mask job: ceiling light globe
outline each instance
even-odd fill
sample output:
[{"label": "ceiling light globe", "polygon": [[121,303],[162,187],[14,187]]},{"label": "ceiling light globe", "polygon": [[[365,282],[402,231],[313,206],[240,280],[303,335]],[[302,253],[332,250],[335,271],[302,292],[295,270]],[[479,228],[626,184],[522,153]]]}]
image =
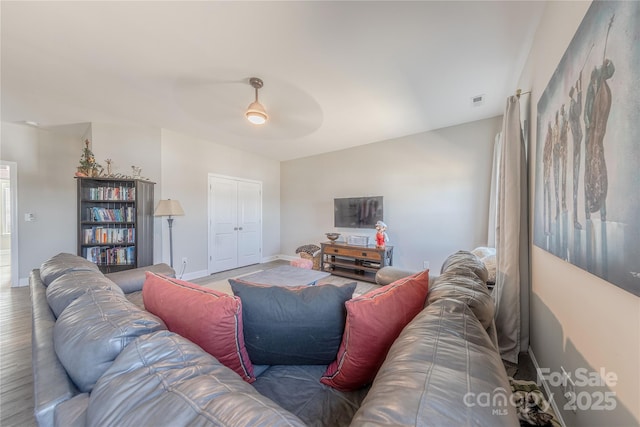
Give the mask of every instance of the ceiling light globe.
[{"label": "ceiling light globe", "polygon": [[252,102],[249,106],[245,114],[247,119],[252,123],[258,125],[264,124],[267,120],[268,116],[262,105],[258,102]]}]

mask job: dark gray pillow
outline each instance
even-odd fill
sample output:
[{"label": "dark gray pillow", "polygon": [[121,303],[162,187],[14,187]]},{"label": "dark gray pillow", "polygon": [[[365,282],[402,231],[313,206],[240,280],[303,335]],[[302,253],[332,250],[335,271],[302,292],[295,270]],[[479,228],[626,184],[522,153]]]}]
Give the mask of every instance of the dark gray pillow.
[{"label": "dark gray pillow", "polygon": [[335,360],[344,330],[346,315],[344,303],[351,298],[357,283],[353,282],[340,286],[328,284],[313,286],[294,287],[266,286],[234,279],[228,279],[234,294],[241,299],[245,344],[252,363],[260,365],[326,365]]}]

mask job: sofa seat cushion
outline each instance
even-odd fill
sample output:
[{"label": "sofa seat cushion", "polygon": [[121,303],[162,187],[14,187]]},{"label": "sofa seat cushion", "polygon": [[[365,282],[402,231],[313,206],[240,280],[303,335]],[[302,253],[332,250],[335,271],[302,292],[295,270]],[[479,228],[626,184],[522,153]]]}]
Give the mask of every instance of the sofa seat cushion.
[{"label": "sofa seat cushion", "polygon": [[169,330],[177,333],[197,344],[247,381],[252,383],[255,379],[252,363],[246,350],[243,331],[243,312],[240,298],[184,281],[156,274],[152,272],[147,272],[142,291],[144,305],[146,309],[162,318]]},{"label": "sofa seat cushion", "polygon": [[209,425],[235,427],[254,426],[305,426],[301,420],[258,392],[235,373],[196,345],[176,334],[166,330],[141,337],[129,345],[100,379],[91,394],[87,414],[88,426],[160,426],[164,425],[183,426],[202,426]]},{"label": "sofa seat cushion", "polygon": [[79,256],[67,253],[59,253],[42,263],[40,269],[40,276],[44,285],[47,286],[57,278],[70,271],[91,271],[100,272],[99,268],[96,264],[91,262],[86,259]]},{"label": "sofa seat cushion", "polygon": [[430,304],[407,325],[392,346],[369,391],[352,423],[353,427],[386,425],[401,426],[429,425],[440,426],[519,426],[516,412],[509,402],[511,391],[504,366],[488,335],[469,307],[464,302],[453,299],[441,299]]},{"label": "sofa seat cushion", "polygon": [[335,359],[343,334],[345,322],[345,302],[351,298],[358,283],[354,282],[339,286],[328,284],[313,286],[290,287],[261,285],[235,279],[229,279],[232,290],[242,301],[244,324],[244,334],[248,352],[252,362],[261,365],[326,365]]},{"label": "sofa seat cushion", "polygon": [[343,391],[355,390],[370,383],[384,360],[389,349],[402,330],[424,306],[429,284],[429,269],[382,287],[346,302],[347,317],[343,336],[337,357],[327,368],[321,380],[325,384]]},{"label": "sofa seat cushion", "polygon": [[102,289],[109,290],[124,295],[120,287],[110,280],[105,277],[102,273],[94,271],[70,271],[52,281],[46,289],[46,297],[48,303],[57,318],[68,305],[84,293],[89,289]]},{"label": "sofa seat cushion", "polygon": [[362,388],[358,390],[349,392],[342,392],[323,384],[319,380],[327,366],[323,365],[278,365],[269,367],[252,385],[263,395],[269,398],[297,416],[309,426],[329,426],[333,427],[348,426],[367,393],[368,388]]},{"label": "sofa seat cushion", "polygon": [[69,305],[58,318],[53,329],[53,338],[56,353],[67,372],[81,392],[90,392],[98,378],[103,374],[122,350],[136,337],[158,330],[166,329],[164,323],[154,315],[138,308],[127,300],[122,294],[102,289],[90,289]]},{"label": "sofa seat cushion", "polygon": [[89,393],[81,393],[76,395],[72,398],[61,403],[55,408],[54,422],[54,426],[73,427],[85,427],[87,424],[86,416],[89,402]]}]

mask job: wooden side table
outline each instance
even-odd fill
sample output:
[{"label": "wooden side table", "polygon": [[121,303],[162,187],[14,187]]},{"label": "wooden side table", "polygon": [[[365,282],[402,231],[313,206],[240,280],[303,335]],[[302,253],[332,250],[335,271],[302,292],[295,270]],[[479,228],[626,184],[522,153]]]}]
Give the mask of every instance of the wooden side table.
[{"label": "wooden side table", "polygon": [[329,242],[321,243],[321,269],[334,275],[375,283],[375,277],[376,273],[380,268],[392,265],[393,257],[393,246],[387,246],[383,248],[378,248],[372,245],[366,246],[349,245],[344,243]]}]

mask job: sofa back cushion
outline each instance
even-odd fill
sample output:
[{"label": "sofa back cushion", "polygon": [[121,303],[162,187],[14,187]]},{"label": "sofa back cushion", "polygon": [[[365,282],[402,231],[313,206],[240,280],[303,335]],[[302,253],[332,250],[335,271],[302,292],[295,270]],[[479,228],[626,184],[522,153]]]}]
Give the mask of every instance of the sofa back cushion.
[{"label": "sofa back cushion", "polygon": [[89,289],[106,289],[124,295],[120,287],[105,277],[102,273],[94,271],[70,271],[52,281],[46,289],[46,297],[48,303],[57,318],[68,305],[84,293]]},{"label": "sofa back cushion", "polygon": [[472,274],[476,275],[480,280],[486,283],[488,278],[488,272],[484,263],[479,258],[469,251],[461,250],[447,257],[441,268],[441,274],[442,274],[448,271],[453,271],[460,268],[470,270]]},{"label": "sofa back cushion", "polygon": [[320,382],[343,391],[355,390],[368,384],[372,381],[383,362],[389,349],[402,330],[424,307],[429,281],[429,269],[379,288],[346,302],[347,318],[344,332],[337,357],[327,368]]},{"label": "sofa back cushion", "polygon": [[[520,426],[513,406],[509,404],[511,392],[505,369],[498,352],[480,323],[467,305],[455,299],[441,299],[427,305],[403,330],[392,346],[367,395],[351,423],[353,427],[386,425],[401,426],[416,425],[416,419],[433,426]],[[492,405],[487,403],[490,395]]]},{"label": "sofa back cushion", "polygon": [[258,392],[235,373],[195,344],[177,334],[167,331],[161,331],[138,338],[123,351],[110,368],[99,380],[90,396],[87,418],[87,426],[226,426],[230,427],[259,426],[274,426],[305,427],[304,423],[298,418]]},{"label": "sofa back cushion", "polygon": [[493,324],[494,318],[495,306],[493,298],[489,290],[484,282],[474,274],[470,274],[466,275],[452,270],[463,270],[461,268],[451,269],[436,278],[432,284],[427,299],[427,303],[430,304],[443,299],[455,299],[464,303],[470,308],[486,330]]},{"label": "sofa back cushion", "polygon": [[166,328],[163,322],[154,315],[138,308],[127,300],[122,294],[103,289],[89,289],[69,305],[58,318],[53,329],[54,346],[57,355],[69,375],[81,392],[90,392],[98,378],[106,371],[116,357],[132,340],[141,335]]},{"label": "sofa back cushion", "polygon": [[147,272],[142,293],[145,308],[163,319],[169,330],[177,333],[197,344],[225,365],[237,373],[247,382],[255,381],[253,366],[245,347],[243,331],[243,312],[240,298],[181,280]]},{"label": "sofa back cushion", "polygon": [[486,284],[488,274],[485,264],[473,253],[466,251],[458,251],[447,258],[443,264],[440,276],[432,283],[427,300],[428,305],[445,298],[456,299],[463,302],[470,307],[485,329],[489,329],[493,323],[495,308],[493,297]]},{"label": "sofa back cushion", "polygon": [[100,273],[99,267],[86,259],[69,253],[59,253],[42,263],[40,269],[40,276],[44,285],[47,286],[57,278],[70,271],[94,271]]},{"label": "sofa back cushion", "polygon": [[340,345],[345,323],[345,302],[351,298],[357,284],[354,282],[339,286],[328,284],[313,286],[290,287],[261,285],[234,279],[228,279],[234,294],[242,300],[245,340],[252,362],[259,365],[326,365],[335,359],[337,351]]}]

